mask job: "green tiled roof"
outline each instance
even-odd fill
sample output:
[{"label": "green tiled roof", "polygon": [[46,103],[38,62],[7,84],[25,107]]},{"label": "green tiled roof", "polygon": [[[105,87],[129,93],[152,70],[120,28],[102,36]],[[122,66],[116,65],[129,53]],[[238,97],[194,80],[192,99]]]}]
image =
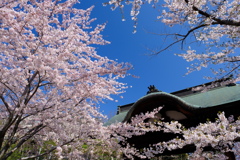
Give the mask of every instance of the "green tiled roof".
[{"label": "green tiled roof", "polygon": [[125,117],[128,112],[128,110],[123,112],[122,112],[114,116],[110,119],[109,118],[109,122],[108,120],[104,125],[106,126],[117,122],[122,122],[123,121]]},{"label": "green tiled roof", "polygon": [[191,104],[197,105],[203,107],[207,107],[216,106],[222,104],[224,104],[240,100],[240,85],[235,85],[237,86],[229,86],[221,87],[210,90],[206,92],[198,93],[190,95],[183,97],[181,97],[183,100]]},{"label": "green tiled roof", "polygon": [[[239,101],[240,99],[240,85],[236,84],[238,85],[232,86],[225,86],[216,88],[209,90],[206,92],[200,92],[181,97],[178,97],[174,95],[168,93],[162,92],[155,92],[142,97],[135,104],[139,101],[146,98],[150,98],[154,96],[163,96],[172,98],[180,102],[193,108],[200,108],[211,107],[223,104],[231,103],[232,102]],[[129,111],[123,111],[125,112],[121,112],[110,119],[105,125],[109,125],[116,122],[122,122],[126,116],[128,112]],[[132,110],[134,106],[133,104],[132,108]]]}]

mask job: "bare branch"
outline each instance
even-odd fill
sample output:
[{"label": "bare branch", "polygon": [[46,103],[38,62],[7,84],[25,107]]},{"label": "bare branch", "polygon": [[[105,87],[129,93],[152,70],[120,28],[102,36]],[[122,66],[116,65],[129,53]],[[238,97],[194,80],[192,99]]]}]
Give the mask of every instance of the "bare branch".
[{"label": "bare branch", "polygon": [[183,43],[188,36],[193,32],[198,29],[209,25],[210,24],[204,24],[200,25],[191,29],[187,32],[188,33],[184,35],[180,34],[173,34],[180,37],[184,37],[172,43],[163,49],[153,54],[155,55],[159,54],[164,51],[168,49],[179,42],[182,42],[182,47],[183,45]]}]

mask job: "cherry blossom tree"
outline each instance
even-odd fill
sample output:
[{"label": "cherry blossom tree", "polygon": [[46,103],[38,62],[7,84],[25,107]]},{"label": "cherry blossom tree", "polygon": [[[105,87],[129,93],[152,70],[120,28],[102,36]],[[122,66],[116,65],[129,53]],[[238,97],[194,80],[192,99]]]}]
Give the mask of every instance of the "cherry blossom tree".
[{"label": "cherry blossom tree", "polygon": [[[188,74],[196,70],[200,70],[204,67],[210,67],[214,66],[212,72],[219,78],[227,77],[232,74],[234,79],[237,83],[240,79],[239,70],[240,65],[239,62],[240,59],[239,54],[240,39],[239,41],[240,25],[240,9],[239,0],[198,0],[166,0],[162,1],[154,0],[110,0],[107,4],[111,5],[113,10],[118,7],[123,8],[127,4],[132,5],[131,15],[133,20],[137,22],[137,17],[141,10],[141,5],[148,3],[160,9],[161,14],[157,18],[161,20],[165,24],[171,27],[182,25],[187,29],[180,33],[176,33],[168,34],[167,37],[171,37],[175,39],[173,42],[171,38],[171,43],[161,50],[153,54],[158,54],[168,49],[176,44],[180,44],[182,48],[186,41],[188,43],[193,41],[198,42],[205,47],[203,52],[201,52],[191,46],[186,49],[186,53],[181,54],[177,54],[193,64],[188,69]],[[194,40],[189,38],[194,36]],[[135,28],[137,23],[136,22],[134,26]]]},{"label": "cherry blossom tree", "polygon": [[[84,154],[83,146],[86,145],[90,152],[95,150],[91,148],[102,146],[103,150],[115,148],[108,138],[107,130],[103,128],[101,120],[104,116],[98,111],[97,103],[105,99],[112,99],[109,95],[122,93],[126,87],[124,83],[118,82],[118,78],[124,78],[126,71],[130,69],[131,65],[124,63],[120,63],[101,56],[96,53],[95,45],[104,45],[110,43],[103,39],[101,34],[106,24],[101,24],[94,27],[90,26],[94,20],[90,18],[90,14],[93,8],[83,9],[76,8],[77,0],[69,0],[65,1],[57,0],[0,0],[0,7],[0,97],[0,159],[6,159],[10,157],[20,149],[23,154],[17,159],[28,159],[48,155],[52,152],[60,159],[65,156],[71,159],[79,159],[84,158]],[[30,144],[34,144],[31,152],[23,149],[24,144]],[[111,144],[112,147],[105,147]]]}]

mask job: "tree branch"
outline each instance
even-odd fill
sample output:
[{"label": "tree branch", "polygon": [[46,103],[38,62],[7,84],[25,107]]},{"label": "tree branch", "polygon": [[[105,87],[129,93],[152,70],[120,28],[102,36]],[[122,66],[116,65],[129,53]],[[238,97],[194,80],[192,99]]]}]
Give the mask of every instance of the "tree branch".
[{"label": "tree branch", "polygon": [[[33,92],[30,96],[29,98],[26,98],[24,104],[26,105],[31,99],[35,94],[40,86],[41,81],[40,76],[38,73],[39,77],[38,78],[38,83],[37,83]],[[30,92],[28,95],[29,97]]]},{"label": "tree branch", "polygon": [[16,147],[15,147],[10,151],[8,153],[4,154],[2,158],[0,158],[2,160],[7,160],[8,157],[12,155],[14,151],[15,151],[20,147],[28,140],[41,130],[46,127],[46,126],[42,124],[38,124],[40,125],[36,126],[30,130],[22,137],[21,136],[21,140],[17,143],[19,144],[16,144]]},{"label": "tree branch", "polygon": [[0,98],[5,106],[9,114],[13,114],[12,113],[8,104],[5,100],[6,99],[2,96],[4,95],[0,95]]},{"label": "tree branch", "polygon": [[172,43],[163,49],[153,54],[155,55],[159,54],[164,51],[166,50],[175,44],[179,42],[182,42],[182,46],[183,44],[183,43],[188,36],[193,32],[198,29],[206,26],[209,26],[209,24],[204,24],[200,25],[191,29],[187,32],[188,33],[184,35],[178,34],[173,34],[180,37],[184,37]]},{"label": "tree branch", "polygon": [[29,81],[29,82],[25,88],[25,89],[21,97],[20,98],[18,105],[15,107],[20,107],[20,106],[22,102],[25,98],[26,95],[30,89],[30,86],[32,82],[35,78],[37,75],[38,73],[39,75],[39,71],[36,71],[32,76]]}]

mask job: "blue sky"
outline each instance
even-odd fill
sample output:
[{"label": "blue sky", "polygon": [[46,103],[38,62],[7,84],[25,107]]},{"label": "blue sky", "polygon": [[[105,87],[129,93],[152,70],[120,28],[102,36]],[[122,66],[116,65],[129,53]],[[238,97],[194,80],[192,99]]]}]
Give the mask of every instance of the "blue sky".
[{"label": "blue sky", "polygon": [[[96,5],[91,16],[93,18],[97,18],[96,23],[103,23],[107,22],[106,30],[102,33],[105,39],[111,42],[111,45],[102,46],[98,46],[97,50],[99,55],[106,56],[111,59],[118,59],[119,62],[128,62],[133,65],[134,69],[129,72],[134,75],[139,76],[139,78],[134,78],[130,76],[120,81],[127,83],[131,88],[127,89],[125,93],[120,95],[124,97],[114,96],[114,98],[119,102],[107,101],[103,104],[100,104],[100,109],[109,116],[113,116],[116,112],[118,105],[123,105],[137,101],[141,97],[145,95],[148,90],[148,85],[155,85],[160,90],[169,93],[204,83],[208,82],[208,80],[204,79],[204,76],[209,75],[210,71],[206,69],[184,76],[190,63],[186,62],[180,57],[174,55],[174,53],[183,53],[184,51],[180,49],[180,45],[175,45],[170,49],[156,56],[148,56],[151,52],[147,49],[158,50],[170,43],[173,42],[173,39],[165,40],[163,36],[156,35],[150,33],[160,33],[158,34],[177,32],[187,30],[183,27],[179,27],[171,28],[156,20],[156,18],[159,14],[158,10],[153,8],[149,5],[144,5],[140,13],[138,22],[137,33],[133,34],[133,22],[130,16],[130,5],[124,9],[124,16],[127,21],[122,21],[122,15],[119,9],[112,11],[109,6],[103,8],[102,3],[108,0],[82,0],[79,7],[84,8],[90,7],[92,5]],[[202,46],[194,46],[200,49]],[[184,47],[188,47],[187,43]]]}]

